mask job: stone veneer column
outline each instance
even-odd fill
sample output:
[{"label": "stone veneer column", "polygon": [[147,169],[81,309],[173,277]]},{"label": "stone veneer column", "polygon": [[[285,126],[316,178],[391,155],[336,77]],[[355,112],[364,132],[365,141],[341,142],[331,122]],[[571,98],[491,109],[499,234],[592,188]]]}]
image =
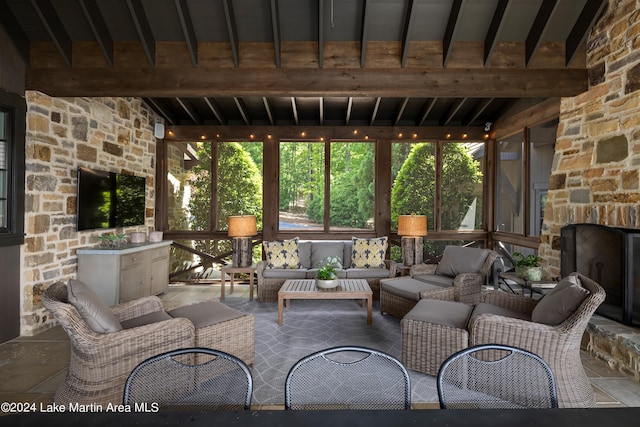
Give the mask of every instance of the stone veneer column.
[{"label": "stone veneer column", "polygon": [[98,244],[98,236],[102,231],[76,232],[76,214],[77,168],[81,166],[110,171],[129,173],[146,177],[146,224],[142,227],[129,227],[123,232],[144,231],[154,226],[155,186],[155,139],[152,132],[158,116],[138,98],[53,98],[38,92],[27,92],[26,167],[25,243],[22,249],[22,282],[21,335],[32,335],[51,325],[51,319],[41,303],[41,294],[51,283],[76,277],[77,267],[76,249]]},{"label": "stone veneer column", "polygon": [[593,223],[611,226],[640,228],[640,182],[638,170],[640,166],[640,0],[610,0],[603,15],[596,24],[587,41],[587,66],[589,70],[589,91],[575,97],[562,99],[559,125],[540,246],[539,254],[548,261],[547,274],[553,277],[560,275],[560,229],[565,225],[577,223]]}]

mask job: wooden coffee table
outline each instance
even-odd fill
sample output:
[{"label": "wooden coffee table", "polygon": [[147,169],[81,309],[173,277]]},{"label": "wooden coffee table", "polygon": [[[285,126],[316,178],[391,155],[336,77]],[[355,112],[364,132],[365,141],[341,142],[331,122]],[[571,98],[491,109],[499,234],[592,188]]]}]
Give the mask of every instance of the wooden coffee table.
[{"label": "wooden coffee table", "polygon": [[318,289],[315,284],[315,279],[291,279],[285,281],[278,293],[278,324],[282,326],[283,320],[283,302],[288,309],[290,299],[310,300],[321,299],[363,299],[363,308],[366,300],[367,307],[367,323],[372,325],[372,291],[366,280],[362,279],[340,279],[340,285],[332,289]]}]

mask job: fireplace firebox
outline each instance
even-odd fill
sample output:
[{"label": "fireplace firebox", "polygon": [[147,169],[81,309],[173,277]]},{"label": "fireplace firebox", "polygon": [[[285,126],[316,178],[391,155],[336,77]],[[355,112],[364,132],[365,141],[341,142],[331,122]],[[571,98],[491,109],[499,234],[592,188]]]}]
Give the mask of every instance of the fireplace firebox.
[{"label": "fireplace firebox", "polygon": [[566,226],[561,229],[561,272],[562,278],[575,271],[592,279],[602,286],[606,292],[606,300],[595,313],[627,325],[640,326],[640,230],[604,226],[596,224],[574,224]]}]

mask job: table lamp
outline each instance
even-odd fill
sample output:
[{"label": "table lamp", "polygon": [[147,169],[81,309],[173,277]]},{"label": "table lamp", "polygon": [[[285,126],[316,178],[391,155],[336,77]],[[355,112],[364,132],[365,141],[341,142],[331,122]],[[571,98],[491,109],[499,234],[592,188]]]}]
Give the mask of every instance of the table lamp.
[{"label": "table lamp", "polygon": [[423,262],[423,236],[427,236],[427,217],[424,215],[412,215],[400,215],[398,219],[398,235],[402,236],[401,243],[403,259],[403,264],[409,267],[415,264],[419,264]]},{"label": "table lamp", "polygon": [[233,249],[232,262],[235,267],[249,267],[252,263],[252,252],[251,237],[257,234],[256,215],[238,215],[228,217],[228,236],[233,238]]}]

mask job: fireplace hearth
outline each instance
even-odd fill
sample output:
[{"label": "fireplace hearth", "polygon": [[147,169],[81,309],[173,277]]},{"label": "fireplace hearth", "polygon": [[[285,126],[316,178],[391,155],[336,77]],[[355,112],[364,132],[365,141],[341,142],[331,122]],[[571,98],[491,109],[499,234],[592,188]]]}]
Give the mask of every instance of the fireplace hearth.
[{"label": "fireplace hearth", "polygon": [[592,279],[601,285],[606,291],[606,300],[599,308],[596,313],[613,320],[632,326],[640,326],[640,230],[611,227],[594,224],[575,224],[566,226],[561,229],[561,272],[562,278],[575,271]]}]

